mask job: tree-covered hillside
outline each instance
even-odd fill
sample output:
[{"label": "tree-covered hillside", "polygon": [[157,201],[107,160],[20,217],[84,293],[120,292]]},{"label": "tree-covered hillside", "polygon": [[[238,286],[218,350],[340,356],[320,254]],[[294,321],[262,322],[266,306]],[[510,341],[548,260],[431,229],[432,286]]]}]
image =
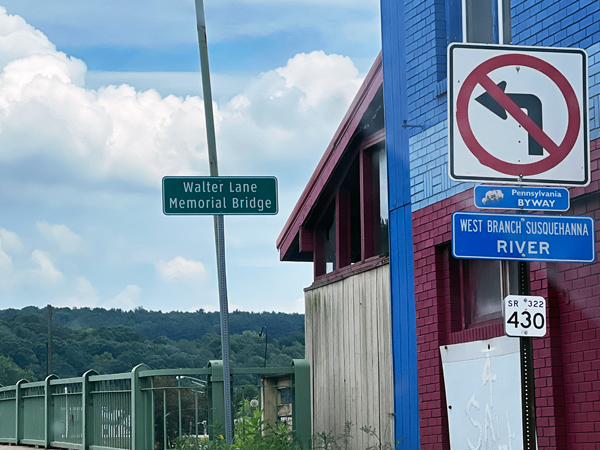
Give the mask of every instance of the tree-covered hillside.
[{"label": "tree-covered hillside", "polygon": [[[155,369],[193,367],[204,367],[210,359],[221,359],[220,325],[218,313],[197,312],[193,313],[174,312],[164,313],[138,309],[129,313],[118,310],[57,308],[53,310],[53,372],[62,378],[79,376],[89,369],[94,369],[100,373],[115,373],[128,371],[141,362]],[[265,336],[258,336],[262,327],[266,325],[268,334],[267,366],[288,366],[293,358],[304,358],[304,316],[297,314],[269,313],[249,313],[236,311],[230,314],[230,335],[231,361],[233,366],[260,366],[264,365]],[[30,307],[20,310],[0,310],[0,356],[5,356],[0,361],[0,384],[12,384],[14,376],[42,379],[46,376],[47,342],[46,309]],[[10,377],[2,376],[5,371]]]},{"label": "tree-covered hillside", "polygon": [[[126,326],[150,339],[154,339],[160,336],[165,336],[172,340],[178,341],[182,339],[198,339],[208,333],[220,334],[220,320],[218,312],[208,312],[201,310],[194,312],[184,312],[176,311],[164,313],[160,311],[149,311],[142,308],[138,308],[132,311],[124,311],[117,309],[108,310],[100,308],[53,308],[53,323],[76,328],[93,328]],[[253,330],[260,331],[264,325],[268,328],[269,337],[280,338],[294,332],[304,333],[304,315],[269,312],[255,313],[250,312],[234,311],[229,314],[230,333],[239,334],[247,330]],[[31,306],[20,309],[12,309],[0,310],[0,320],[18,316],[26,316],[30,315],[46,317],[46,309]]]}]

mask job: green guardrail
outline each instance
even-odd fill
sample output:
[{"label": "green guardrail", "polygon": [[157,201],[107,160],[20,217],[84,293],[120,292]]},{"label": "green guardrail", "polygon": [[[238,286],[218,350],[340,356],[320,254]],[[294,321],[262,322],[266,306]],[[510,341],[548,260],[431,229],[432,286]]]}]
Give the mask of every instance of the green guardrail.
[{"label": "green guardrail", "polygon": [[[159,448],[171,448],[173,430],[179,436],[189,435],[213,437],[223,433],[225,415],[223,366],[221,361],[210,361],[208,367],[199,369],[175,369],[153,370],[141,363],[128,373],[101,375],[92,370],[77,378],[60,379],[54,374],[39,383],[21,380],[14,386],[0,387],[0,443],[83,450],[145,450]],[[308,360],[293,360],[292,366],[283,368],[231,368],[231,376],[254,375],[291,377],[292,409],[292,429],[301,445],[307,447],[311,438],[310,379]],[[189,423],[183,423],[183,417],[189,418]]]}]

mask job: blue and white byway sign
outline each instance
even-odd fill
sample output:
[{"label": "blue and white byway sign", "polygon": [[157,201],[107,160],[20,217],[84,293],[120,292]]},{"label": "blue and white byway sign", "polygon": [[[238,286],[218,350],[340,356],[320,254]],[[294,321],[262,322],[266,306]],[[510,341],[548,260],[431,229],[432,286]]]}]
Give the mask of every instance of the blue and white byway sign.
[{"label": "blue and white byway sign", "polygon": [[557,216],[535,215],[498,214],[462,212],[454,212],[452,216],[452,253],[457,258],[505,260],[571,262],[595,262],[595,242],[594,219],[586,216]]},{"label": "blue and white byway sign", "polygon": [[565,188],[530,187],[516,186],[490,186],[481,185],[474,188],[474,192],[475,206],[481,209],[514,209],[536,211],[565,211],[569,209],[569,191]]}]

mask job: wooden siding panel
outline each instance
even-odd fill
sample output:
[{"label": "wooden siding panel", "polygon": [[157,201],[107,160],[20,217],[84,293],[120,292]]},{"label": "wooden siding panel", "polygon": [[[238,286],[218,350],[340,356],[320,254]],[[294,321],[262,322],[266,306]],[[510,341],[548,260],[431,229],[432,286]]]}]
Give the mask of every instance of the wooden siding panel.
[{"label": "wooden siding panel", "polygon": [[354,425],[349,448],[362,450],[375,442],[359,429],[363,426],[375,427],[386,442],[393,442],[393,420],[388,416],[393,410],[393,387],[390,310],[389,299],[389,265],[384,265],[373,269],[306,292],[306,355],[311,364],[313,392],[313,433],[331,433],[336,436],[342,435],[346,421],[351,421]]},{"label": "wooden siding panel", "polygon": [[[308,323],[308,321],[305,321],[305,358],[309,361],[313,361],[313,355],[312,351],[313,345],[313,323]],[[313,302],[309,295],[305,295],[305,316],[309,316],[313,317],[312,306]],[[315,429],[314,428],[314,424],[312,420],[314,416],[314,406],[311,401],[311,430]],[[310,379],[313,380],[314,378],[313,368],[312,363],[309,368],[310,372]],[[314,389],[311,382],[310,394],[311,392],[311,399],[314,398]]]},{"label": "wooden siding panel", "polygon": [[[366,390],[366,386],[365,382],[368,375],[366,368],[366,345],[365,338],[364,301],[363,296],[359,293],[356,300],[358,310],[355,316],[355,329],[357,365],[357,385],[360,395],[360,402],[357,417],[355,422],[357,429],[363,426],[368,418],[368,405],[367,405],[369,394]],[[365,440],[362,432],[356,430],[358,444],[358,448],[365,448],[364,444]],[[359,285],[359,289],[364,286],[365,280],[359,275],[360,280]]]},{"label": "wooden siding panel", "polygon": [[332,321],[334,325],[332,328],[333,332],[332,340],[334,357],[332,359],[333,366],[332,368],[332,372],[335,378],[335,383],[336,389],[330,389],[334,397],[335,414],[334,421],[334,426],[338,427],[338,423],[341,417],[344,417],[345,413],[345,406],[343,406],[343,397],[339,395],[341,389],[343,389],[343,384],[341,374],[342,372],[343,362],[339,357],[340,352],[339,348],[341,343],[341,327],[340,320],[342,315],[341,308],[342,302],[335,300],[336,289],[332,287],[332,296],[331,300],[333,307]]},{"label": "wooden siding panel", "polygon": [[[379,274],[377,271],[369,281],[369,308],[371,311],[371,316],[370,333],[372,345],[371,356],[371,369],[373,378],[372,382],[377,386],[381,386],[381,382],[379,370],[379,341],[381,338],[379,335],[379,309],[377,305],[379,302],[379,296],[378,294],[380,287],[378,282],[379,278]],[[373,393],[373,410],[371,422],[369,425],[381,430],[381,420],[379,412],[381,405],[381,394],[378,390]],[[372,440],[368,444],[375,445],[376,441]]]},{"label": "wooden siding panel", "polygon": [[351,413],[346,417],[344,422],[351,421],[355,424],[361,408],[361,391],[358,384],[357,369],[359,360],[356,342],[356,327],[355,318],[359,308],[357,304],[358,295],[353,295],[348,302],[351,307],[348,312],[347,322],[349,331],[348,336],[348,343],[349,345],[347,357],[350,362],[349,367],[349,391],[348,391],[351,404],[348,410]]},{"label": "wooden siding panel", "polygon": [[333,309],[334,305],[333,299],[334,295],[333,291],[334,287],[330,285],[326,287],[325,303],[326,307],[326,312],[324,315],[324,321],[323,328],[326,332],[325,341],[328,344],[324,346],[327,348],[327,359],[326,363],[327,369],[327,373],[331,375],[331,380],[323,379],[323,389],[326,393],[327,398],[327,402],[326,406],[330,413],[326,420],[327,427],[330,429],[335,428],[335,389],[331,389],[331,386],[335,386],[336,381],[334,375],[333,369],[335,364],[336,353],[334,347],[332,346],[333,338],[332,318],[334,317],[334,313]]},{"label": "wooden siding panel", "polygon": [[352,366],[350,350],[350,338],[352,335],[353,331],[349,323],[348,318],[352,316],[353,302],[353,293],[351,288],[349,286],[344,301],[342,302],[342,317],[340,318],[342,339],[340,351],[348,357],[343,358],[343,367],[344,391],[346,394],[342,399],[345,409],[345,414],[343,420],[345,421],[347,417],[352,415],[354,405],[352,397],[353,395],[353,390],[351,384],[351,374]]},{"label": "wooden siding panel", "polygon": [[[378,346],[377,342],[378,338],[378,334],[376,325],[377,319],[377,311],[375,307],[377,300],[376,285],[377,276],[377,272],[371,277],[365,277],[363,288],[364,292],[365,322],[365,338],[367,345],[366,362],[368,377],[368,384],[379,386],[378,365]],[[367,426],[379,428],[379,392],[370,388],[368,402],[368,417],[363,426]],[[365,434],[365,440],[367,440],[369,446],[376,444],[375,440],[369,437]],[[364,389],[369,389],[367,385]]]},{"label": "wooden siding panel", "polygon": [[380,428],[384,437],[385,442],[394,442],[394,420],[393,416],[394,412],[393,403],[393,372],[391,339],[386,339],[387,336],[391,336],[391,318],[390,305],[388,300],[390,295],[390,287],[389,272],[385,271],[378,272],[379,295],[378,299],[379,335],[380,354],[379,363],[380,381],[382,389],[380,391],[380,417],[381,423]]}]

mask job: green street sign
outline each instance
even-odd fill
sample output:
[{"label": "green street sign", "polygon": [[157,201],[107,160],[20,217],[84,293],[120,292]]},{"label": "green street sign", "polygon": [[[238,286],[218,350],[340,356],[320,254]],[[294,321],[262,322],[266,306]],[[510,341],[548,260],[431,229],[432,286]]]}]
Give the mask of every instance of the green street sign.
[{"label": "green street sign", "polygon": [[273,177],[173,177],[163,177],[162,189],[163,211],[165,215],[241,215],[258,214],[273,215],[278,213],[277,188],[277,179]]}]

